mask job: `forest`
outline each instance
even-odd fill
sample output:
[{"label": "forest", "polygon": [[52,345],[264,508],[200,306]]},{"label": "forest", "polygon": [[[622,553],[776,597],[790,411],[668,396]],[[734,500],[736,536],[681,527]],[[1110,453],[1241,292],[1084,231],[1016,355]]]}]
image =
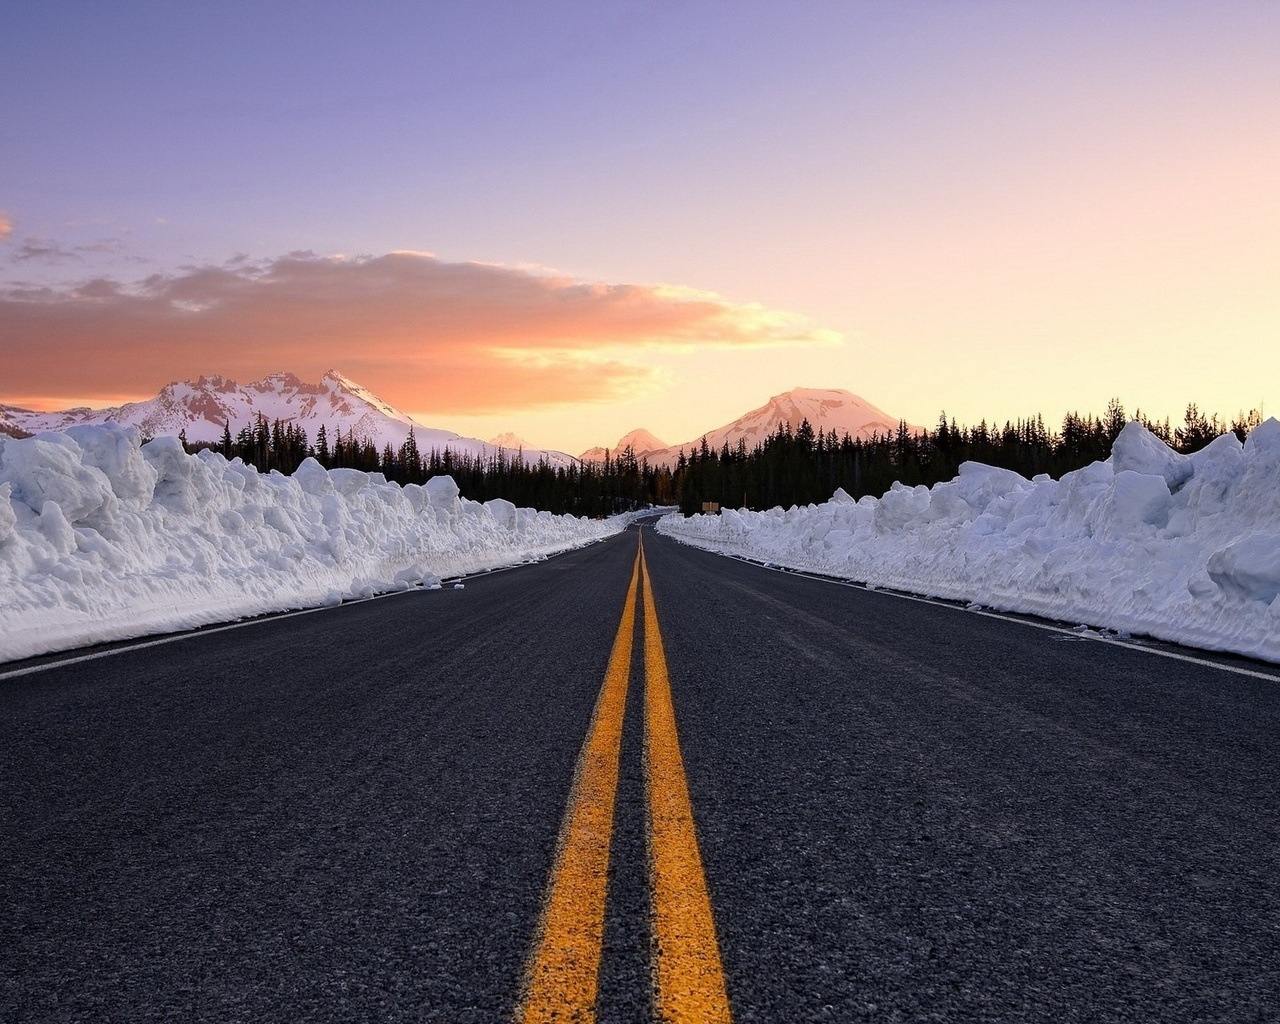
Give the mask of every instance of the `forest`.
[{"label": "forest", "polygon": [[[933,429],[912,430],[904,421],[894,431],[859,439],[815,429],[805,420],[795,431],[785,424],[756,446],[709,448],[705,439],[680,454],[674,467],[651,466],[626,448],[603,461],[553,467],[545,461],[529,466],[519,452],[503,451],[485,459],[448,451],[419,451],[413,431],[397,450],[386,444],[381,450],[364,439],[320,427],[314,440],[295,424],[259,420],[233,436],[226,427],[219,443],[186,444],[188,451],[212,447],[229,458],[237,457],[261,470],[290,474],[308,456],[327,468],[347,467],[380,474],[398,483],[420,483],[437,474],[450,474],[467,497],[481,501],[502,497],[522,506],[595,517],[646,505],[677,505],[688,515],[708,504],[757,509],[825,502],[839,486],[853,497],[882,494],[895,483],[932,485],[955,477],[961,462],[975,461],[1013,470],[1028,478],[1047,473],[1053,478],[1109,456],[1115,438],[1130,418],[1119,400],[1114,398],[1103,415],[1067,413],[1058,431],[1048,430],[1040,416],[994,425],[959,426],[943,413]],[[1227,422],[1190,404],[1180,425],[1146,419],[1140,411],[1133,416],[1178,452],[1190,454],[1230,430],[1242,440],[1262,419],[1256,409]]]}]

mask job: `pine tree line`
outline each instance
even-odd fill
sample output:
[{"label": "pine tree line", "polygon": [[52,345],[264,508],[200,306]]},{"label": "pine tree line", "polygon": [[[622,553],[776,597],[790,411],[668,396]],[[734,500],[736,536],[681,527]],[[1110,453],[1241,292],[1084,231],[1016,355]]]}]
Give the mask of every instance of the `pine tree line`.
[{"label": "pine tree line", "polygon": [[630,448],[603,462],[553,466],[545,457],[530,465],[521,453],[500,449],[486,458],[447,449],[420,452],[412,427],[404,443],[394,450],[388,442],[380,451],[370,440],[336,429],[331,436],[324,425],[319,426],[313,444],[303,427],[260,416],[233,436],[227,424],[218,443],[188,443],[184,434],[180,436],[188,452],[210,447],[229,459],[238,458],[265,473],[274,470],[289,476],[309,456],[327,469],[346,468],[381,474],[390,482],[421,484],[435,475],[452,475],[463,495],[479,502],[501,497],[523,507],[594,517],[612,514],[647,505],[675,504],[671,470],[640,463]]},{"label": "pine tree line", "polygon": [[[794,431],[786,424],[749,451],[741,441],[736,448],[709,449],[705,440],[687,456],[682,452],[673,475],[682,511],[690,515],[711,501],[726,507],[766,508],[821,503],[839,486],[854,498],[881,495],[895,483],[932,485],[954,478],[962,462],[975,461],[1015,471],[1028,478],[1045,473],[1054,478],[1109,456],[1113,442],[1129,419],[1119,399],[1112,399],[1104,417],[1067,413],[1059,433],[1049,432],[1040,415],[995,427],[983,421],[973,427],[960,427],[943,412],[934,430],[913,431],[902,421],[895,430],[864,439],[815,430],[806,420]],[[1228,426],[1216,414],[1206,417],[1194,403],[1187,407],[1183,425],[1171,430],[1168,420],[1156,423],[1139,412],[1134,416],[1172,448],[1185,454],[1197,451],[1230,429],[1242,440],[1262,419],[1256,410],[1240,415]]]},{"label": "pine tree line", "polygon": [[[344,467],[374,473],[401,484],[422,483],[434,475],[451,474],[466,497],[481,501],[502,497],[521,506],[577,515],[602,516],[646,505],[678,505],[687,513],[698,512],[707,501],[727,507],[765,508],[825,502],[838,486],[854,497],[883,494],[895,482],[932,485],[955,477],[961,462],[976,461],[1016,471],[1029,478],[1045,472],[1054,478],[1109,456],[1113,442],[1128,419],[1122,404],[1113,398],[1103,417],[1068,412],[1058,433],[1047,429],[1041,416],[993,425],[959,426],[943,412],[934,430],[913,431],[902,421],[895,430],[863,439],[814,429],[806,420],[794,432],[787,424],[749,450],[741,439],[735,447],[710,448],[705,438],[688,452],[681,452],[673,468],[651,466],[628,448],[604,461],[553,466],[545,458],[530,465],[520,452],[499,451],[485,458],[447,450],[420,451],[412,428],[399,449],[387,444],[380,450],[368,440],[320,425],[313,443],[301,426],[261,417],[232,436],[228,425],[218,443],[185,443],[189,451],[209,447],[260,469],[290,474],[309,456],[328,469]],[[1239,415],[1229,424],[1189,404],[1181,426],[1150,420],[1139,411],[1135,416],[1176,451],[1192,453],[1230,429],[1242,440],[1262,419],[1257,411]]]}]

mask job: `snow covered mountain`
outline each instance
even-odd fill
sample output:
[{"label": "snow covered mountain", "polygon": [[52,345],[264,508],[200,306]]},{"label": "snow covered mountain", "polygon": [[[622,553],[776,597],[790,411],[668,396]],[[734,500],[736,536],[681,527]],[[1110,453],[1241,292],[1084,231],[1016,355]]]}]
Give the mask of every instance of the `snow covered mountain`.
[{"label": "snow covered mountain", "polygon": [[[896,430],[899,421],[860,397],[842,389],[797,388],[773,397],[764,405],[704,435],[710,448],[718,450],[726,444],[733,450],[741,438],[749,450],[775,432],[785,421],[794,432],[806,419],[815,430],[866,439],[874,433],[884,434]],[[642,456],[654,465],[673,465],[681,451],[689,452],[700,446],[702,438],[674,446],[665,446],[647,431],[637,430],[620,440],[614,452],[631,442],[638,458]],[[604,449],[594,448],[580,456],[583,461],[604,459]],[[648,441],[638,441],[641,436]]]},{"label": "snow covered mountain", "polygon": [[821,389],[797,388],[771,398],[765,405],[706,435],[709,446],[720,448],[726,441],[732,448],[740,438],[744,439],[749,449],[766,438],[785,422],[794,432],[806,418],[815,431],[835,432],[842,437],[847,432],[851,437],[867,439],[874,433],[882,434],[896,430],[899,421],[860,397],[842,389]]},{"label": "snow covered mountain", "polygon": [[648,458],[652,463],[656,454],[665,453],[669,446],[644,428],[637,428],[624,435],[612,449],[593,447],[579,457],[583,461],[603,462],[607,456],[615,456],[630,446],[638,460]]},{"label": "snow covered mountain", "polygon": [[530,449],[534,447],[531,443],[513,432],[507,431],[492,438],[487,442],[491,445],[509,450]]},{"label": "snow covered mountain", "polygon": [[25,411],[12,407],[0,405],[0,435],[18,437],[28,436],[30,431],[24,430],[15,420],[13,414],[22,415]]},{"label": "snow covered mountain", "polygon": [[[445,430],[425,427],[333,369],[316,384],[307,383],[291,373],[276,373],[244,386],[218,375],[167,384],[154,399],[105,409],[79,408],[56,412],[38,412],[0,405],[0,429],[33,433],[81,424],[117,423],[137,426],[148,436],[175,435],[184,430],[189,441],[219,441],[226,425],[234,436],[242,427],[253,425],[259,416],[301,426],[313,442],[322,424],[331,439],[338,432],[370,440],[379,450],[386,444],[399,449],[412,427],[419,452],[449,449],[456,453],[484,457],[495,455],[499,447],[515,450],[509,445],[494,445]],[[524,446],[524,459],[534,465],[545,455],[552,465],[569,466],[574,460],[567,454]]]}]

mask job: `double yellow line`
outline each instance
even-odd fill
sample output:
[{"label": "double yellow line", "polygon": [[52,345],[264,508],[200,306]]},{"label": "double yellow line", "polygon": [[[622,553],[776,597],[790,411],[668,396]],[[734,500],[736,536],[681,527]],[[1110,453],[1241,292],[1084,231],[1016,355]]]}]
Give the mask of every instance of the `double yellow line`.
[{"label": "double yellow line", "polygon": [[654,953],[655,1016],[660,1021],[717,1024],[731,1020],[713,918],[696,836],[677,732],[665,654],[641,539],[608,667],[576,769],[538,933],[528,966],[516,1020],[522,1024],[559,1021],[594,1022],[603,933],[609,857],[628,683],[636,622],[637,590],[643,579],[645,694],[644,764],[648,814],[648,841]]}]

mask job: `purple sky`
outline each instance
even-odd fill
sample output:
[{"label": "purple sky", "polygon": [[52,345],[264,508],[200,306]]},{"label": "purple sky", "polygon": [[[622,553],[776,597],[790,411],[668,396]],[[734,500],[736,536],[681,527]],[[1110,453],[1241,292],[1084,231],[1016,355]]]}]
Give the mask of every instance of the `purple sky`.
[{"label": "purple sky", "polygon": [[[337,367],[432,424],[484,434],[512,428],[538,443],[581,449],[642,424],[670,441],[685,440],[794,385],[845,387],[912,421],[930,423],[942,408],[964,420],[1104,407],[1110,395],[1175,418],[1189,400],[1227,414],[1272,401],[1280,369],[1280,5],[1261,3],[395,3],[309,4],[25,4],[7,13],[0,76],[0,367],[0,400],[55,404],[145,396],[175,377]],[[509,275],[456,268],[475,316],[454,329],[415,294],[387,292],[387,306],[407,319],[354,334],[368,377],[334,331],[366,303],[379,260],[400,249],[434,253],[438,264],[498,263]],[[281,256],[315,253],[310,280],[359,281],[352,291],[299,296],[273,313]],[[225,298],[232,285],[254,311],[254,361],[237,345]],[[477,283],[519,280],[518,291],[561,303],[530,328],[527,308]],[[132,345],[129,319],[150,298],[149,343]],[[446,401],[431,368],[443,352],[459,374]],[[633,296],[644,314],[619,326],[619,295]],[[485,392],[486,368],[506,360],[503,389]],[[567,296],[575,300],[564,345],[555,343]],[[97,376],[67,372],[78,351]],[[338,253],[354,272],[327,274]],[[631,288],[591,293],[593,282]]]}]

